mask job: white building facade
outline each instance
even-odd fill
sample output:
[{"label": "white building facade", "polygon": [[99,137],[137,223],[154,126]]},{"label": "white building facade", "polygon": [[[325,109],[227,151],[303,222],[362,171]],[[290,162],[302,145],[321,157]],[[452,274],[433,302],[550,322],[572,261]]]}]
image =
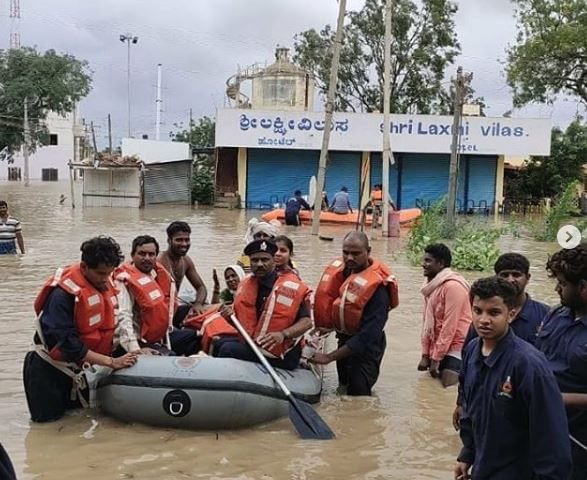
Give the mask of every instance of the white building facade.
[{"label": "white building facade", "polygon": [[[69,176],[69,169],[68,162],[77,160],[74,154],[79,138],[84,136],[84,127],[78,122],[75,110],[64,117],[50,111],[45,122],[49,133],[47,145],[37,146],[36,152],[29,154],[29,179],[35,181],[52,181],[67,180]],[[14,155],[12,164],[6,161],[0,162],[0,180],[24,181],[24,159],[21,151]]]}]

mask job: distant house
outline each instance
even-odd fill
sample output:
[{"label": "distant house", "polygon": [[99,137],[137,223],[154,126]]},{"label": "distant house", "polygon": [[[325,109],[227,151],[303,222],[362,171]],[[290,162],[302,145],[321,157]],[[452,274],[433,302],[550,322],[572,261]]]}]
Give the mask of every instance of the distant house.
[{"label": "distant house", "polygon": [[[78,120],[76,111],[63,116],[50,111],[45,122],[49,133],[43,145],[39,146],[35,152],[29,155],[29,179],[35,181],[52,181],[67,180],[69,176],[68,162],[77,160],[76,151],[76,145],[79,145],[79,138],[84,138],[84,127]],[[24,159],[20,150],[13,157],[13,163],[0,162],[0,180],[24,181]]]}]

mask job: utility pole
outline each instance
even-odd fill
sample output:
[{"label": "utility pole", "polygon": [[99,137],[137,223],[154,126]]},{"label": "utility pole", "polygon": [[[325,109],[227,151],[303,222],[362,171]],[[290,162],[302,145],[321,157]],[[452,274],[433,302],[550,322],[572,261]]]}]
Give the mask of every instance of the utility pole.
[{"label": "utility pole", "polygon": [[321,207],[322,201],[322,192],[324,188],[326,170],[328,155],[329,142],[336,94],[340,56],[342,44],[344,21],[346,10],[346,0],[339,0],[339,7],[337,23],[337,28],[333,48],[333,52],[329,83],[325,108],[325,116],[323,136],[319,164],[312,222],[312,235],[318,235],[319,231]]},{"label": "utility pole", "polygon": [[161,96],[161,91],[162,69],[162,65],[159,63],[157,66],[157,88],[156,111],[156,133],[155,138],[158,142],[160,139],[161,114],[161,105],[162,101]]},{"label": "utility pole", "polygon": [[382,197],[383,205],[382,212],[383,216],[382,223],[382,236],[385,237],[389,235],[389,224],[388,220],[389,214],[389,205],[388,201],[389,191],[389,167],[392,160],[390,133],[390,101],[391,53],[391,29],[393,0],[386,0],[385,12],[384,61],[384,77],[383,100],[383,139],[382,162]]},{"label": "utility pole", "polygon": [[462,109],[466,94],[466,87],[472,79],[472,73],[468,74],[463,74],[463,70],[460,65],[457,70],[457,76],[455,82],[455,92],[453,108],[454,110],[453,115],[452,138],[450,163],[447,208],[447,222],[452,231],[456,223],[456,199],[457,193],[458,171],[460,154],[459,152],[461,131],[462,113]]},{"label": "utility pole", "polygon": [[131,50],[131,44],[137,44],[139,38],[129,33],[125,34],[121,34],[119,38],[122,43],[127,42],[127,90],[128,112],[128,137],[131,137],[131,76],[130,72]]},{"label": "utility pole", "polygon": [[92,121],[90,125],[92,136],[94,152],[94,159],[96,159],[98,154],[97,144],[96,139],[94,126],[93,121]]},{"label": "utility pole", "polygon": [[23,146],[24,168],[24,173],[25,187],[28,187],[30,185],[29,166],[29,154],[30,136],[30,132],[28,118],[28,100],[25,96],[24,103],[24,142]]},{"label": "utility pole", "polygon": [[113,150],[112,152],[112,139],[111,120],[111,116],[112,115],[108,114],[108,130],[109,148],[109,152],[112,157]]}]

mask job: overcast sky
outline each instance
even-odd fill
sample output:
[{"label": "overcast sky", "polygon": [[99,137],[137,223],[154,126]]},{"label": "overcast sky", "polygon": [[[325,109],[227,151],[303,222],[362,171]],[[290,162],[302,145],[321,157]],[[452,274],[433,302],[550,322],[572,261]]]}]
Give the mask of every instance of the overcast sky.
[{"label": "overcast sky", "polygon": [[[174,123],[188,120],[190,107],[195,118],[204,115],[214,116],[215,109],[225,105],[225,80],[235,73],[237,66],[272,61],[276,44],[292,46],[294,34],[310,28],[318,29],[329,23],[335,25],[338,5],[335,0],[147,0],[102,0],[98,1],[62,0],[20,0],[21,18],[18,26],[22,45],[33,45],[42,50],[52,48],[88,61],[93,71],[93,90],[81,104],[82,117],[97,124],[98,143],[105,144],[107,113],[112,114],[115,145],[126,132],[127,110],[126,44],[119,42],[119,35],[128,32],[139,37],[138,45],[131,46],[132,105],[132,130],[135,137],[145,133],[154,139],[157,63],[163,63],[163,115],[162,138],[166,138]],[[459,7],[456,23],[462,54],[457,63],[475,74],[473,85],[479,95],[484,96],[489,106],[488,115],[499,116],[511,108],[511,95],[504,79],[502,64],[507,44],[515,40],[515,22],[510,0],[457,0]],[[535,106],[515,111],[514,116],[553,118],[553,125],[566,125],[578,110],[575,101],[559,101],[553,106]],[[0,0],[0,48],[8,47],[11,22],[8,16],[10,0]],[[349,10],[359,9],[365,0],[347,0]],[[448,73],[450,77],[456,70],[456,65]]]}]

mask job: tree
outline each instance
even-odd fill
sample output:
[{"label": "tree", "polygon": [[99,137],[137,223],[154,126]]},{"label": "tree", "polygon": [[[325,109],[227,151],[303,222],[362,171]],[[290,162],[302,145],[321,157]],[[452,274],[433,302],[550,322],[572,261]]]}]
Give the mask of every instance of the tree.
[{"label": "tree", "polygon": [[587,103],[587,0],[513,0],[517,7],[518,29],[517,44],[509,48],[506,69],[507,79],[514,92],[514,106],[520,106],[532,102],[542,103],[554,100],[557,93],[579,97],[583,103]]},{"label": "tree", "polygon": [[18,150],[24,142],[23,120],[25,99],[27,99],[29,123],[31,132],[31,150],[41,143],[48,133],[44,123],[49,110],[63,115],[74,110],[78,102],[91,91],[91,77],[87,62],[78,60],[70,55],[59,55],[53,49],[42,53],[33,48],[26,47],[20,49],[0,50],[0,150],[6,147],[11,152]]},{"label": "tree", "polygon": [[[455,31],[454,18],[458,6],[450,0],[396,0],[394,4],[392,28],[391,112],[396,113],[430,113],[450,109],[449,93],[443,84],[446,69],[460,52],[460,48]],[[366,0],[363,9],[348,13],[349,23],[345,26],[343,46],[341,53],[336,108],[343,111],[382,111],[383,74],[384,66],[384,0]],[[319,32],[313,29],[298,33],[294,39],[294,62],[314,73],[319,91],[323,96],[327,92],[334,34],[331,27],[327,25]]]},{"label": "tree", "polygon": [[[192,147],[201,148],[208,147],[212,148],[215,144],[215,121],[207,116],[203,116],[196,121],[191,120],[188,128],[180,130],[174,133],[170,131],[170,136],[173,141],[189,143]],[[173,125],[179,129],[183,128],[183,123],[180,122]]]},{"label": "tree", "polygon": [[526,196],[537,198],[554,197],[562,192],[568,184],[576,180],[581,180],[583,176],[583,166],[587,161],[587,125],[583,124],[581,119],[575,119],[564,132],[559,127],[552,130],[551,155],[547,157],[533,157],[525,163],[524,168],[516,182],[516,190]]}]

